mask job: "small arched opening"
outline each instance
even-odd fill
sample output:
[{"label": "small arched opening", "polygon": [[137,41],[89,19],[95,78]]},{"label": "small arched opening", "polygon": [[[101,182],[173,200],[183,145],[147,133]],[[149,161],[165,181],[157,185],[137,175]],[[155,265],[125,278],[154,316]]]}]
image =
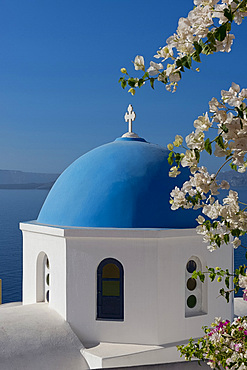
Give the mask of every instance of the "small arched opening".
[{"label": "small arched opening", "polygon": [[50,298],[50,263],[48,257],[44,252],[40,252],[37,258],[36,273],[36,302],[49,302]]},{"label": "small arched opening", "polygon": [[192,275],[194,271],[202,270],[202,264],[200,259],[196,256],[192,256],[187,262],[185,272],[185,317],[189,317],[194,316],[205,314],[206,294],[206,283],[203,284],[199,279],[193,279]]}]

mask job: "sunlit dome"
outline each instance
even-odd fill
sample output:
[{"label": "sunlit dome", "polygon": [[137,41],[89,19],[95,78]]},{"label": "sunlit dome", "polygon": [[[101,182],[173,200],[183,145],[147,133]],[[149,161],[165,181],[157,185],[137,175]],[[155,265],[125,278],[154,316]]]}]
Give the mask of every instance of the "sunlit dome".
[{"label": "sunlit dome", "polygon": [[137,228],[186,228],[195,227],[195,212],[186,210],[171,211],[169,202],[171,190],[176,186],[180,186],[187,178],[185,174],[181,174],[178,178],[172,178],[168,176],[169,166],[167,159],[169,152],[160,146],[149,143],[135,135],[127,135],[127,137],[121,137],[110,143],[99,147],[83,155],[68,167],[60,176],[49,193],[38,217],[37,221],[44,224],[75,227]]}]

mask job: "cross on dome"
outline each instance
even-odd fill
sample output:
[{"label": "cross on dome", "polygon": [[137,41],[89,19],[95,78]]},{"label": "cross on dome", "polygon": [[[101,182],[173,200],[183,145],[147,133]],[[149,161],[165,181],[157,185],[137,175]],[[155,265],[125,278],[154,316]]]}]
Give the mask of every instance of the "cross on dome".
[{"label": "cross on dome", "polygon": [[127,110],[128,112],[128,113],[126,112],[124,117],[126,122],[128,122],[129,126],[128,131],[128,133],[132,133],[132,122],[135,120],[136,116],[135,112],[133,111],[133,107],[130,103]]}]

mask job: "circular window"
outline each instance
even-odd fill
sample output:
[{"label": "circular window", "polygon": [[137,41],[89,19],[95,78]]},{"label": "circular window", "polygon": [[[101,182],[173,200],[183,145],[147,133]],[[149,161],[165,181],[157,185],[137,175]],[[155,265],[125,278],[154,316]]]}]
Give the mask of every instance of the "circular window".
[{"label": "circular window", "polygon": [[187,288],[191,291],[195,289],[197,284],[196,280],[193,278],[189,278],[187,281]]},{"label": "circular window", "polygon": [[46,278],[46,282],[49,287],[49,282],[50,278],[50,276],[49,278],[50,274],[47,274]]},{"label": "circular window", "polygon": [[187,306],[190,308],[194,308],[196,306],[197,300],[195,296],[194,295],[190,295],[187,300]]},{"label": "circular window", "polygon": [[186,267],[188,272],[191,273],[192,273],[196,270],[197,266],[196,262],[193,260],[189,260]]}]

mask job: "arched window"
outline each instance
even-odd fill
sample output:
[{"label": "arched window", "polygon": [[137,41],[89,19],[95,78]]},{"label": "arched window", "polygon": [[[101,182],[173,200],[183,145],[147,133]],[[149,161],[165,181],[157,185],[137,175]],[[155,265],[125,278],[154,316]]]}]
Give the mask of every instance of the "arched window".
[{"label": "arched window", "polygon": [[123,294],[124,276],[123,267],[121,263],[115,259],[111,258],[107,258],[102,261],[99,265],[97,271],[97,319],[124,320],[124,299]]},{"label": "arched window", "polygon": [[199,279],[195,280],[192,276],[192,273],[197,270],[197,271],[202,270],[202,264],[199,258],[193,255],[188,261],[186,265],[185,274],[185,316],[188,317],[200,315],[205,313],[206,287],[206,283],[202,284],[202,283]]},{"label": "arched window", "polygon": [[36,276],[36,301],[39,302],[49,302],[50,297],[50,265],[49,260],[47,256],[44,252],[40,252],[37,259]]}]

